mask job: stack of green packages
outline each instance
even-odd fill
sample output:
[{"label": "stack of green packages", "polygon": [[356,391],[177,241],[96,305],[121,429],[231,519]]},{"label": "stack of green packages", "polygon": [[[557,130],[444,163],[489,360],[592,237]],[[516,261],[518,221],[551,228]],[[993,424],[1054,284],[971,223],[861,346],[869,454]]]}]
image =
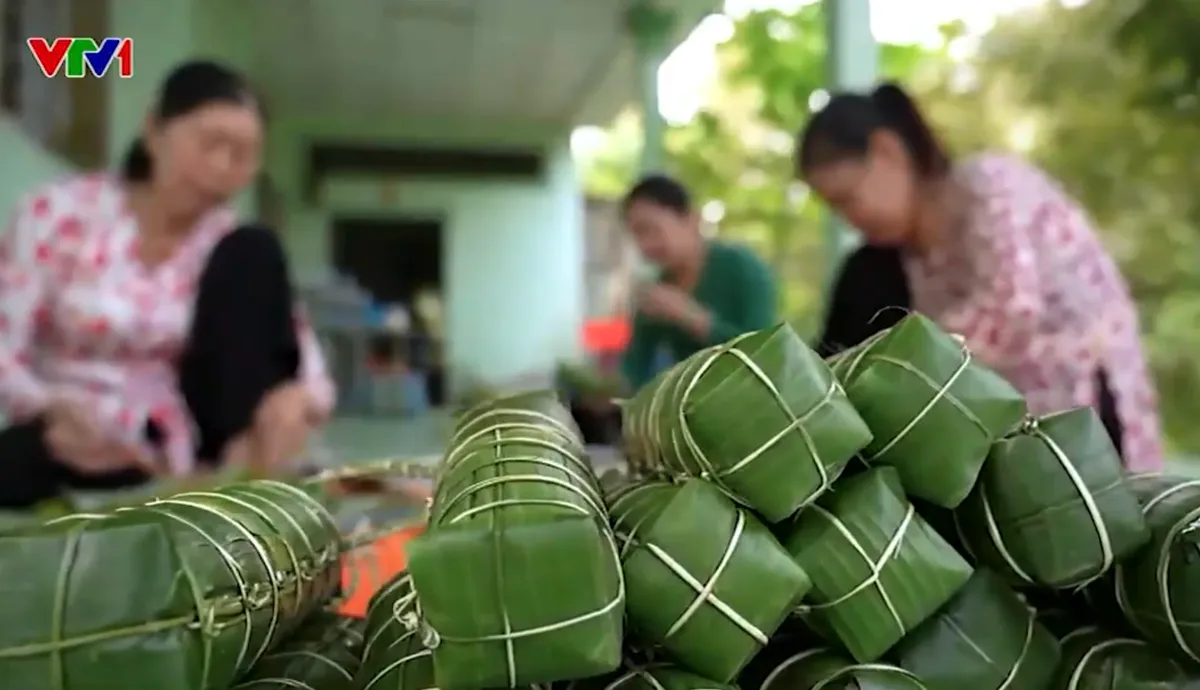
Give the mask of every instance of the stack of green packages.
[{"label": "stack of green packages", "polygon": [[610,499],[610,510],[620,545],[627,590],[627,612],[633,632],[651,645],[664,647],[682,665],[708,678],[722,682],[732,681],[743,667],[761,649],[810,588],[810,580],[765,526],[709,483],[691,479],[682,486],[663,482],[645,482],[617,491]]},{"label": "stack of green packages", "polygon": [[1166,656],[1160,654],[1145,641],[1112,636],[1095,627],[1084,627],[1068,634],[1061,639],[1063,659],[1050,690],[1184,690],[1192,680],[1186,670]]},{"label": "stack of green packages", "polygon": [[823,494],[840,474],[848,461],[871,440],[871,435],[825,363],[785,324],[771,329],[748,333],[724,344],[700,351],[665,372],[628,402],[624,411],[626,446],[633,463],[674,475],[709,479],[770,522],[782,521]]},{"label": "stack of green packages", "polygon": [[947,509],[957,506],[971,491],[991,443],[1012,429],[1027,413],[1024,398],[1000,376],[976,362],[961,341],[945,333],[924,316],[913,314],[855,348],[845,351],[832,360],[832,366],[851,401],[874,435],[863,455],[869,463],[895,466],[908,493]]},{"label": "stack of green packages", "polygon": [[1113,565],[1146,543],[1150,536],[1136,498],[1125,482],[1121,461],[1101,421],[1091,408],[1082,408],[1027,421],[1020,429],[993,446],[976,488],[955,513],[963,543],[977,560],[1022,585],[1062,588],[1082,586],[1104,575]]},{"label": "stack of green packages", "polygon": [[514,687],[603,674],[619,667],[623,637],[624,588],[619,559],[597,479],[569,413],[550,391],[499,398],[467,411],[460,419],[439,470],[427,529],[408,545],[408,566],[421,606],[422,639],[432,648],[437,686],[443,690],[474,690],[487,687]]},{"label": "stack of green packages", "polygon": [[363,645],[362,621],[328,612],[319,612],[311,617],[300,630],[277,649],[264,656],[254,667],[232,690],[355,690],[353,680],[359,666]]},{"label": "stack of green packages", "polygon": [[1147,639],[1194,662],[1200,662],[1200,532],[1197,527],[1200,516],[1200,480],[1158,475],[1140,475],[1132,478],[1130,484],[1140,500],[1152,535],[1150,545],[1118,565],[1111,581],[1115,591],[1115,598],[1125,619]]},{"label": "stack of green packages", "polygon": [[1000,577],[985,569],[978,569],[949,604],[907,636],[890,654],[899,666],[920,677],[930,690],[1045,690],[1049,688],[1060,659],[1060,650],[1056,638],[1037,621],[1037,613],[1017,596]]},{"label": "stack of green packages", "polygon": [[672,665],[659,663],[641,666],[633,665],[627,670],[614,675],[576,681],[564,684],[559,690],[737,690],[735,686],[715,682]]},{"label": "stack of green packages", "polygon": [[784,539],[784,545],[812,580],[813,588],[803,609],[807,620],[818,632],[836,638],[859,663],[874,662],[950,600],[967,582],[973,571],[966,561],[916,513],[912,504],[905,498],[897,472],[891,466],[873,469],[840,482],[836,490],[799,515]]},{"label": "stack of green packages", "polygon": [[0,673],[6,685],[23,690],[65,690],[107,687],[225,690],[334,595],[339,584],[340,537],[332,518],[323,506],[298,488],[272,481],[254,481],[206,492],[185,493],[104,514],[79,514],[0,536],[0,563],[15,564],[21,575],[7,578],[9,594],[0,605],[9,624],[0,631]]},{"label": "stack of green packages", "polygon": [[[855,663],[841,657],[831,650],[819,648],[799,652],[786,659],[773,668],[759,685],[746,687],[742,690],[934,690],[918,677],[903,669],[883,663]],[[964,687],[959,690],[976,690]],[[1015,687],[1011,690],[1027,690]]]}]

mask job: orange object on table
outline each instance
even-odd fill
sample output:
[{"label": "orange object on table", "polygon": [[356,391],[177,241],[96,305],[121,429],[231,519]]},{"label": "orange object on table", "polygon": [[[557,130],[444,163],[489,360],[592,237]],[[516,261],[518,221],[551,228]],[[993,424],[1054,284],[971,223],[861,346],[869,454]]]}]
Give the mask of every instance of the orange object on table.
[{"label": "orange object on table", "polygon": [[632,335],[632,327],[628,319],[619,318],[597,319],[586,322],[583,327],[582,338],[584,346],[587,352],[592,355],[619,352],[623,351],[627,347]]},{"label": "orange object on table", "polygon": [[417,525],[390,533],[346,556],[343,563],[342,582],[345,599],[339,612],[344,615],[364,618],[371,597],[385,584],[406,567],[406,544],[425,530],[423,525]]}]

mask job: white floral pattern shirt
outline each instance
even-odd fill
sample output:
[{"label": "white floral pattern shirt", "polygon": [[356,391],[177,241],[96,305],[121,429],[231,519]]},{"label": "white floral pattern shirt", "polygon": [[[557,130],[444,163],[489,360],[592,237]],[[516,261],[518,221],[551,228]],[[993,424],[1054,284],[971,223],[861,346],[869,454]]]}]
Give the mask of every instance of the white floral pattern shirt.
[{"label": "white floral pattern shirt", "polygon": [[[146,423],[154,419],[166,433],[166,453],[173,473],[184,474],[194,466],[195,427],[177,385],[176,363],[188,334],[198,278],[215,243],[235,226],[235,216],[227,209],[216,210],[200,220],[193,232],[172,257],[151,269],[136,258],[138,233],[120,181],[110,176],[101,174],[71,178],[42,188],[23,201],[0,240],[0,407],[12,421],[35,415],[53,399],[75,400],[95,415],[95,422],[115,440],[144,445]],[[329,410],[335,396],[316,337],[297,308],[297,326],[301,347],[302,375],[321,406]]]},{"label": "white floral pattern shirt", "polygon": [[976,199],[968,221],[946,244],[927,254],[907,256],[905,263],[915,308],[937,320],[946,330],[962,335],[975,356],[1001,373],[1027,396],[1032,412],[1041,414],[1098,403],[1098,372],[1106,375],[1123,429],[1122,443],[1127,467],[1135,471],[1160,469],[1164,460],[1156,397],[1142,350],[1136,308],[1117,266],[1099,241],[1085,212],[1054,180],[1033,165],[1012,156],[986,154],[963,160],[954,171],[956,178]]}]

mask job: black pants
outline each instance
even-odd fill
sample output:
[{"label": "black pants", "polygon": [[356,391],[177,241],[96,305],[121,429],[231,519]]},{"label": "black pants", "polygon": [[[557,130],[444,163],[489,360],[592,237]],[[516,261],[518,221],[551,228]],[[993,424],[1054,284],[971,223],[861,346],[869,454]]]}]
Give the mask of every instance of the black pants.
[{"label": "black pants", "polygon": [[1110,437],[1119,455],[1123,456],[1123,426],[1118,415],[1116,400],[1109,386],[1107,372],[1101,371],[1097,377],[1097,388],[1098,392],[1096,410],[1099,417]]},{"label": "black pants", "polygon": [[[200,277],[190,334],[178,365],[179,386],[195,422],[199,433],[197,455],[199,462],[216,464],[228,442],[250,428],[256,408],[268,391],[297,377],[300,358],[293,316],[293,295],[285,254],[275,234],[261,227],[240,227],[221,240],[214,249]],[[45,420],[36,419],[0,430],[0,508],[23,509],[58,496],[66,489],[112,489],[133,486],[149,479],[138,469],[99,475],[82,475],[55,459],[44,442]],[[153,443],[161,442],[162,430],[148,423],[145,436]]]}]

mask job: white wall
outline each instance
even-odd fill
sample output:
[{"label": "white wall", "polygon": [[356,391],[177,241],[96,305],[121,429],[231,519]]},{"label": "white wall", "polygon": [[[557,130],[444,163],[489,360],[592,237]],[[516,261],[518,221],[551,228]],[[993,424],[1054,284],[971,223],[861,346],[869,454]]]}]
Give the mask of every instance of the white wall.
[{"label": "white wall", "polygon": [[446,218],[446,260],[447,358],[452,378],[465,375],[498,385],[517,377],[549,375],[560,360],[579,356],[584,299],[583,269],[584,253],[583,208],[574,169],[566,145],[555,150],[546,180],[531,183],[410,180],[391,182],[396,198],[382,192],[379,181],[332,179],[323,189],[321,210],[296,209],[289,213],[288,242],[300,278],[319,273],[327,263],[329,218],[341,212],[349,215],[434,216]]}]

